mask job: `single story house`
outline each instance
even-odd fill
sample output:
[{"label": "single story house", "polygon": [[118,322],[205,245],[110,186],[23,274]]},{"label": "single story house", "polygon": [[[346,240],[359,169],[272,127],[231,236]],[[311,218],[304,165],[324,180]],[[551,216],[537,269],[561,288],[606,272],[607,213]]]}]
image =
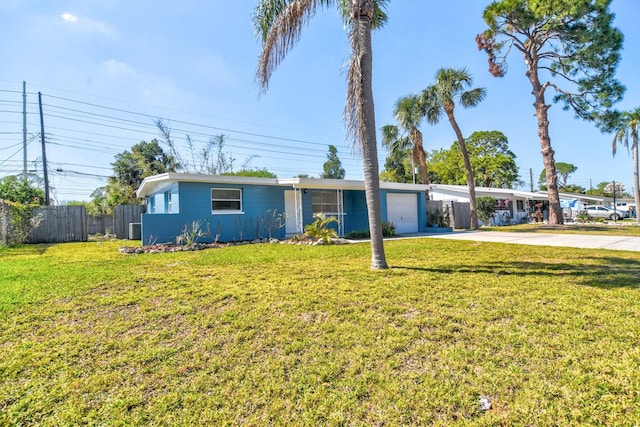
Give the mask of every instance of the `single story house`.
[{"label": "single story house", "polygon": [[[475,187],[476,197],[491,197],[496,199],[495,219],[498,224],[511,223],[519,223],[534,218],[539,215],[538,220],[547,220],[548,208],[548,193],[544,191],[531,192],[522,190],[486,187]],[[603,204],[607,199],[603,197],[561,192],[559,196],[565,219],[572,219],[588,204]],[[432,184],[429,187],[431,200],[436,200],[460,202],[469,202],[468,186],[456,185]]]},{"label": "single story house", "polygon": [[[141,220],[141,237],[143,244],[173,242],[186,230],[192,230],[194,224],[199,225],[202,231],[210,231],[198,241],[211,241],[216,239],[222,242],[249,240],[268,237],[283,238],[304,232],[305,225],[312,223],[314,215],[320,213],[338,218],[336,228],[339,235],[343,236],[351,231],[368,229],[368,216],[363,181],[302,178],[265,178],[195,174],[165,173],[145,178],[137,191],[137,196],[146,200],[146,211]],[[426,185],[380,182],[381,210],[382,220],[393,222],[397,233],[424,232],[426,227]]]},{"label": "single story house", "polygon": [[[504,188],[482,187],[477,186],[475,189],[476,198],[481,197],[491,197],[496,199],[496,215],[500,223],[505,223],[509,222],[518,223],[528,218],[538,204],[548,203],[548,197],[546,193],[535,193],[526,191]],[[463,202],[469,202],[469,192],[467,186],[458,185],[430,184],[430,199],[435,200]]]}]

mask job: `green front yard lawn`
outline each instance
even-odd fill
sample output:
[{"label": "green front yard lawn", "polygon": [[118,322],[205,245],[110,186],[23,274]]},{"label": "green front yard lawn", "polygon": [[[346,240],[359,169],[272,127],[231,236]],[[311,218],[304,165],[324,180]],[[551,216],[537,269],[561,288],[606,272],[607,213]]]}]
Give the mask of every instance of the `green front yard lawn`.
[{"label": "green front yard lawn", "polygon": [[[640,421],[640,255],[632,252],[539,247],[432,239],[393,240],[385,243],[391,270],[371,271],[368,243],[314,247],[265,244],[166,254],[119,255],[120,242],[39,245],[0,249],[0,425],[368,425],[454,425],[477,426],[512,425],[637,425]],[[479,409],[479,399],[485,397],[492,403],[489,411]]]}]

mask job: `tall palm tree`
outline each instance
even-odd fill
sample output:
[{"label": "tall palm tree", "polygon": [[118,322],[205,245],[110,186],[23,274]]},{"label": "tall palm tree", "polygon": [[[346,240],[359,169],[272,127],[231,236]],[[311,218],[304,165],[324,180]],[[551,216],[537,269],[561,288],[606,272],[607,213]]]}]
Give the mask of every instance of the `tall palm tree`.
[{"label": "tall palm tree", "polygon": [[347,75],[347,98],[344,114],[347,130],[347,136],[353,139],[355,145],[360,148],[362,154],[366,197],[371,237],[372,259],[371,265],[373,269],[387,269],[387,264],[384,251],[381,216],[378,162],[375,119],[372,86],[372,54],[371,31],[382,26],[385,22],[387,17],[383,10],[388,0],[259,0],[253,14],[253,22],[256,32],[262,39],[263,49],[259,58],[256,79],[262,90],[266,91],[272,73],[300,37],[303,25],[308,22],[318,9],[333,5],[337,6],[349,30],[349,38],[351,46],[351,55]]},{"label": "tall palm tree", "polygon": [[633,180],[634,196],[636,207],[636,222],[640,225],[640,213],[638,209],[640,206],[640,181],[639,176],[640,172],[639,149],[639,144],[640,112],[640,106],[634,110],[622,114],[622,120],[615,133],[612,143],[613,155],[615,156],[617,149],[617,144],[621,143],[629,150],[629,136],[632,141],[631,149],[634,165]]},{"label": "tall palm tree", "polygon": [[465,168],[469,193],[471,217],[471,229],[478,229],[474,178],[468,152],[464,138],[454,115],[456,100],[465,108],[475,107],[485,98],[486,88],[477,88],[465,90],[473,85],[473,80],[469,72],[465,69],[443,68],[436,72],[435,83],[423,90],[422,96],[426,106],[426,117],[428,122],[432,124],[438,123],[442,116],[446,115],[456,135],[460,148]]},{"label": "tall palm tree", "polygon": [[411,150],[414,165],[418,165],[420,168],[422,184],[429,184],[429,180],[426,159],[426,153],[423,146],[423,136],[418,127],[425,116],[425,109],[420,97],[417,95],[409,95],[397,100],[394,109],[394,116],[398,125],[387,125],[382,127],[383,146],[389,148],[391,152],[396,153]]}]

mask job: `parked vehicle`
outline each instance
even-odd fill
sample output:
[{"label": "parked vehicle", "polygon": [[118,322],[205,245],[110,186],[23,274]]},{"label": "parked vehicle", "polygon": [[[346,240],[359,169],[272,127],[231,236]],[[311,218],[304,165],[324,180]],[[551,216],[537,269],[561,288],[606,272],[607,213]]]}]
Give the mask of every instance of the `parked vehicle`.
[{"label": "parked vehicle", "polygon": [[625,212],[627,217],[632,218],[630,217],[635,217],[637,213],[637,208],[635,203],[623,202],[617,202],[616,205],[616,210],[619,210]]},{"label": "parked vehicle", "polygon": [[591,218],[600,218],[613,220],[615,219],[620,220],[628,216],[628,212],[618,210],[614,211],[614,210],[605,206],[595,205],[587,205],[582,212],[587,214]]}]

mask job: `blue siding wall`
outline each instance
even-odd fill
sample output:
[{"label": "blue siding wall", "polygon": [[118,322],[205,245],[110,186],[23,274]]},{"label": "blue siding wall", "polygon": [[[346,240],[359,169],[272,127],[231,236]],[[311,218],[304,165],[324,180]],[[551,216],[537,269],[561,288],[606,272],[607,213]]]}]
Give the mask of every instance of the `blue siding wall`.
[{"label": "blue siding wall", "polygon": [[[174,211],[178,210],[178,213],[168,214],[159,214],[158,209],[164,206],[164,195],[167,189],[157,194],[162,197],[161,201],[156,199],[156,214],[143,214],[142,225],[142,235],[143,245],[151,241],[162,242],[176,242],[176,238],[186,226],[191,229],[193,221],[200,221],[202,230],[207,231],[207,222],[212,236],[198,239],[202,242],[212,241],[217,234],[218,240],[222,242],[240,240],[240,232],[242,231],[242,240],[249,240],[268,236],[262,225],[257,231],[258,225],[270,209],[276,209],[278,213],[284,213],[284,187],[268,186],[253,186],[195,183],[187,183],[181,182],[176,190],[172,190],[172,197],[174,201]],[[213,214],[211,208],[211,188],[234,188],[242,190],[242,203],[243,213]],[[275,231],[272,237],[284,238],[285,232],[283,227]]]},{"label": "blue siding wall", "polygon": [[[267,233],[261,223],[269,210],[276,210],[280,214],[285,213],[284,198],[284,191],[292,188],[283,186],[236,185],[181,182],[162,189],[146,198],[149,207],[151,197],[155,199],[155,213],[142,214],[142,244],[176,242],[176,237],[180,235],[185,226],[190,229],[194,221],[200,221],[202,231],[207,231],[207,225],[212,236],[198,239],[202,242],[212,241],[217,234],[220,242],[247,240],[267,237]],[[345,233],[356,230],[364,230],[369,228],[365,193],[361,190],[343,190],[344,228]],[[211,188],[233,188],[242,190],[242,213],[213,214],[211,210]],[[305,225],[313,222],[312,203],[312,189],[302,194],[303,221]],[[424,192],[415,192],[418,202],[419,231],[426,231],[426,205]],[[386,190],[381,190],[382,221],[387,221]],[[171,191],[172,205],[172,213],[164,213],[165,203],[165,193]],[[284,227],[274,231],[272,236],[281,239],[285,237]]]},{"label": "blue siding wall", "polygon": [[369,228],[368,217],[368,212],[366,204],[366,200],[364,191],[344,191],[344,203],[346,215],[345,216],[345,224],[344,228],[346,234],[351,231],[365,230]]}]

